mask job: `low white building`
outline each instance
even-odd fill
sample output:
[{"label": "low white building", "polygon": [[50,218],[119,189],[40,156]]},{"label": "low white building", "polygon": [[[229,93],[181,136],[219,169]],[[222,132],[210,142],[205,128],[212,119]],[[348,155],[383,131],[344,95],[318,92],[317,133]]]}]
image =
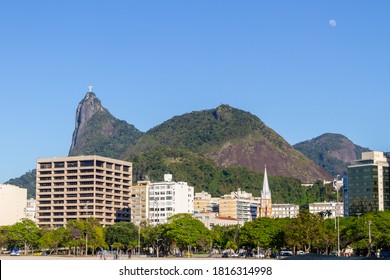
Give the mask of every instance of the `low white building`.
[{"label": "low white building", "polygon": [[217,225],[222,226],[227,226],[236,225],[243,226],[245,222],[243,221],[238,221],[237,219],[229,217],[223,217],[218,215],[218,213],[214,212],[205,212],[201,213],[198,213],[194,215],[195,218],[199,220],[209,229],[213,228],[212,227]]},{"label": "low white building", "polygon": [[27,189],[12,185],[6,184],[0,184],[0,226],[8,225],[12,225],[20,221],[21,219],[26,217],[25,213],[27,204]]},{"label": "low white building", "polygon": [[25,218],[29,219],[35,222],[36,220],[36,200],[32,198],[31,198],[27,200],[27,202],[25,210]]},{"label": "low white building", "polygon": [[309,211],[310,213],[323,215],[324,218],[328,218],[343,217],[344,215],[344,206],[342,202],[337,203],[335,202],[320,202],[316,203],[313,203],[309,204]]},{"label": "low white building", "polygon": [[153,225],[156,224],[166,223],[168,218],[176,214],[183,213],[194,214],[194,188],[188,185],[187,182],[176,182],[172,181],[172,174],[164,174],[164,182],[149,183],[149,217]]},{"label": "low white building", "polygon": [[290,204],[272,204],[272,217],[275,218],[295,218],[298,216],[299,212],[299,207],[298,205]]}]

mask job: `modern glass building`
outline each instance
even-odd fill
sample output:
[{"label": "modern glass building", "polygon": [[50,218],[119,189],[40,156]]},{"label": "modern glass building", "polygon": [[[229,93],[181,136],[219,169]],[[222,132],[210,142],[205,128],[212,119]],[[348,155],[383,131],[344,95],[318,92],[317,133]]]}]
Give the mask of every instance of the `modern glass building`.
[{"label": "modern glass building", "polygon": [[362,154],[362,159],[357,161],[354,165],[348,167],[348,211],[350,216],[360,215],[369,212],[373,212],[377,211],[390,210],[390,197],[389,174],[389,165],[390,159],[388,153],[378,152],[366,152]]}]

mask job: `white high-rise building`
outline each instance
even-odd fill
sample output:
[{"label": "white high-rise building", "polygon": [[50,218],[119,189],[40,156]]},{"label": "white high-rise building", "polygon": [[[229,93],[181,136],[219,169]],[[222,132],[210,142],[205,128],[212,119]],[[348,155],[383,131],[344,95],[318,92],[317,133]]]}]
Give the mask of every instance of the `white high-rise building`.
[{"label": "white high-rise building", "polygon": [[149,217],[153,225],[156,224],[166,223],[168,218],[176,214],[183,213],[194,214],[194,187],[188,186],[187,182],[176,182],[172,181],[172,174],[164,174],[164,182],[149,183]]},{"label": "white high-rise building", "polygon": [[4,184],[0,184],[0,226],[8,225],[12,225],[18,222],[23,218],[25,218],[25,212],[27,204],[27,189],[12,185]]}]

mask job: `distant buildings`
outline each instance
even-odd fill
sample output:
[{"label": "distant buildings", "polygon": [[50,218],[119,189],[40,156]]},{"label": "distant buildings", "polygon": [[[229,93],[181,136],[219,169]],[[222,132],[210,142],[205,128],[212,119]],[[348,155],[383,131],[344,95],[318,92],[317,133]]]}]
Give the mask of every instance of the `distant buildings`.
[{"label": "distant buildings", "polygon": [[90,217],[96,218],[102,226],[107,226],[119,221],[130,221],[130,204],[132,177],[132,163],[99,156],[74,156],[76,157],[52,158],[46,158],[38,159],[37,164],[36,195],[37,193],[37,225],[40,227],[46,226],[53,227],[60,227],[65,225],[69,220],[86,219]]},{"label": "distant buildings", "polygon": [[366,152],[362,153],[362,159],[355,162],[356,163],[348,167],[348,183],[347,187],[348,203],[348,213],[353,216],[360,215],[369,212],[388,210],[390,210],[390,198],[389,173],[390,153],[375,152]]},{"label": "distant buildings", "polygon": [[7,184],[0,184],[0,226],[8,225],[12,225],[20,221],[21,219],[26,217],[25,213],[27,204],[27,189]]}]

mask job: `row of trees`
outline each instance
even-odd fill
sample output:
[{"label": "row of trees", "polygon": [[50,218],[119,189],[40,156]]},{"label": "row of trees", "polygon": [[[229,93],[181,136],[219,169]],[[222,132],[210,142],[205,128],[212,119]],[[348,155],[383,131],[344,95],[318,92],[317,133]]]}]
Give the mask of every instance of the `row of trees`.
[{"label": "row of trees", "polygon": [[[283,248],[326,254],[337,248],[337,232],[335,228],[335,219],[325,219],[323,215],[312,214],[307,211],[301,211],[298,217],[293,219],[288,218],[284,219],[259,218],[240,227],[236,225],[228,226],[215,226],[210,230],[205,227],[203,223],[188,214],[179,214],[171,217],[169,223],[153,226],[144,222],[139,228],[132,223],[122,222],[104,228],[94,219],[69,221],[66,226],[55,229],[44,228],[40,229],[31,220],[25,219],[11,226],[0,227],[0,247],[9,249],[18,248],[32,253],[36,250],[44,250],[57,255],[59,250],[67,250],[67,254],[94,254],[98,251],[106,249],[117,250],[147,254],[159,252],[160,256],[188,251],[210,253],[213,249],[224,250],[232,250],[243,249],[251,251],[261,249],[269,253]],[[360,217],[340,218],[340,240],[341,250],[349,247],[367,254],[373,249],[390,248],[390,211],[367,213]]]}]

